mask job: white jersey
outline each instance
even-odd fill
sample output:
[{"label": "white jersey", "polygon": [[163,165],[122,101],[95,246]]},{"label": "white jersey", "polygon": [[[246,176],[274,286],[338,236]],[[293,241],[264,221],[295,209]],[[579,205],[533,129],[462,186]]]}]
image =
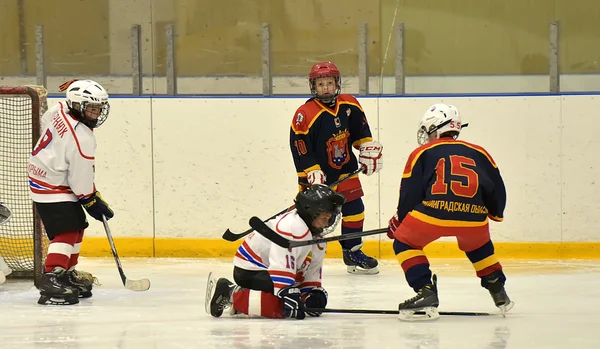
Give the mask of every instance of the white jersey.
[{"label": "white jersey", "polygon": [[[294,285],[304,293],[310,291],[313,287],[321,287],[321,276],[322,266],[326,250],[326,243],[287,249],[281,247],[255,232],[246,237],[234,256],[234,265],[245,270],[258,271],[268,271],[273,282],[275,295],[283,288]],[[312,240],[313,237],[308,227],[295,210],[294,210],[266,222],[267,226],[287,239],[298,241]]]},{"label": "white jersey", "polygon": [[31,154],[28,167],[28,174],[30,190],[30,195],[34,202],[46,203],[70,201],[75,202],[82,198],[90,197],[95,191],[94,180],[94,161],[96,146],[95,135],[91,129],[68,114],[68,107],[65,102],[61,102],[47,111],[42,117],[42,134]]}]

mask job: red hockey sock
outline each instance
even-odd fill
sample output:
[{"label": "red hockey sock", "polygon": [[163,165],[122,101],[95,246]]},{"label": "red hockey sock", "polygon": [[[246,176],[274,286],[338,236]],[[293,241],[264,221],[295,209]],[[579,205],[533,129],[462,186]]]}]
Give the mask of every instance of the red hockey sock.
[{"label": "red hockey sock", "polygon": [[65,269],[68,269],[70,263],[71,255],[73,251],[73,247],[78,239],[80,231],[76,231],[72,232],[67,232],[56,235],[49,245],[47,255],[45,266],[45,272],[51,272],[56,267],[61,267]]},{"label": "red hockey sock", "polygon": [[246,289],[242,289],[233,294],[233,308],[238,312],[251,316],[258,316],[268,318],[283,318],[283,309],[281,299],[273,294],[265,292]]},{"label": "red hockey sock", "polygon": [[73,250],[71,254],[68,266],[68,269],[75,267],[78,263],[78,259],[82,242],[84,232],[83,230],[78,234],[77,239],[73,247]]}]

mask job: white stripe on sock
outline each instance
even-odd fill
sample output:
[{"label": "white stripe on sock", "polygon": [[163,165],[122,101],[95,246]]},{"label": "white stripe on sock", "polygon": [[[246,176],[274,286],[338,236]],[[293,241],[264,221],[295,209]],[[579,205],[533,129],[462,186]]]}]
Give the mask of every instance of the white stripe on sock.
[{"label": "white stripe on sock", "polygon": [[72,253],[70,254],[78,254],[80,253],[81,243],[80,241],[80,243],[76,243],[73,247]]},{"label": "white stripe on sock", "polygon": [[48,254],[60,254],[69,257],[71,256],[73,250],[73,246],[69,244],[61,242],[54,242],[56,243],[51,243],[48,248]]},{"label": "white stripe on sock", "polygon": [[260,291],[251,290],[249,291],[248,310],[248,315],[251,316],[261,316],[261,300],[262,292]]}]

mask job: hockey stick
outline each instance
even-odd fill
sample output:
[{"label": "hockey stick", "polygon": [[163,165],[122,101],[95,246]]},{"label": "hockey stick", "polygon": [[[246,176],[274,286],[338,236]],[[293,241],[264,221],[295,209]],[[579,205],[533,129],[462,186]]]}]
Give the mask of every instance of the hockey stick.
[{"label": "hockey stick", "polygon": [[[395,315],[399,314],[399,310],[381,310],[359,309],[344,309],[312,308],[308,308],[304,310],[307,312],[322,313],[330,313],[353,314],[388,314]],[[483,312],[456,312],[450,311],[448,312],[440,311],[439,314],[449,316],[489,316],[494,314]],[[424,315],[426,312],[415,312],[415,314],[420,315]]]},{"label": "hockey stick", "polygon": [[110,246],[122,280],[124,286],[128,289],[134,291],[147,291],[150,287],[150,281],[147,279],[136,280],[128,279],[125,275],[119,258],[117,252],[107,220],[103,214],[103,223],[105,231],[107,235]]},{"label": "hockey stick", "polygon": [[[242,233],[237,234],[228,229],[223,233],[222,237],[224,240],[232,242],[237,240],[250,234],[254,229],[250,228]],[[330,189],[340,184],[346,180],[358,174],[364,170],[363,166],[359,168],[348,175],[348,176],[338,180],[329,185]],[[267,221],[287,212],[295,208],[295,205],[293,205],[281,211],[267,219]]]},{"label": "hockey stick", "polygon": [[5,203],[0,202],[0,225],[7,223],[11,218],[12,216],[12,212],[9,207],[4,204]]},{"label": "hockey stick", "polygon": [[259,218],[254,216],[249,221],[250,226],[260,234],[277,245],[284,248],[292,248],[336,241],[340,241],[362,237],[372,235],[381,234],[387,232],[387,228],[376,229],[374,230],[362,232],[358,232],[335,236],[304,241],[295,241],[289,240],[275,232],[270,228]]}]

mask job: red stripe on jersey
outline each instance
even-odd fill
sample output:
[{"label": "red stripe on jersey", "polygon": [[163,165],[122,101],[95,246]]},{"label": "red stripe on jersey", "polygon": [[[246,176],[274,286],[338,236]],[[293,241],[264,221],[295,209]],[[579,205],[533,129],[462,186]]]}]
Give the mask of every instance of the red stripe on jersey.
[{"label": "red stripe on jersey", "polygon": [[262,264],[264,264],[262,260],[259,255],[256,254],[250,247],[245,240],[242,244],[243,248],[257,261]]},{"label": "red stripe on jersey", "polygon": [[[60,103],[60,111],[63,117],[65,122],[69,128],[73,136],[79,151],[80,155],[85,159],[91,160],[95,160],[93,156],[88,156],[82,153],[81,147],[76,134],[72,126],[68,121],[65,113],[63,109],[63,105],[64,104]],[[90,130],[94,131],[91,129],[90,129]]]},{"label": "red stripe on jersey", "polygon": [[288,277],[294,279],[295,279],[296,275],[294,273],[285,271],[275,270],[268,270],[269,274],[273,276],[279,276]]},{"label": "red stripe on jersey", "polygon": [[32,176],[27,177],[33,182],[37,184],[45,187],[49,189],[65,189],[70,190],[70,187],[68,186],[64,186],[60,185],[56,186],[42,181],[31,177]]},{"label": "red stripe on jersey", "polygon": [[308,228],[304,234],[300,236],[294,235],[292,233],[283,231],[279,229],[279,223],[291,212],[288,212],[277,222],[276,227],[276,231],[280,234],[282,235],[291,237],[295,239],[302,239],[306,237],[309,232],[309,230]]},{"label": "red stripe on jersey", "polygon": [[72,194],[74,193],[70,190],[62,190],[54,189],[46,190],[42,190],[31,187],[30,188],[31,192],[35,193],[36,194]]}]

